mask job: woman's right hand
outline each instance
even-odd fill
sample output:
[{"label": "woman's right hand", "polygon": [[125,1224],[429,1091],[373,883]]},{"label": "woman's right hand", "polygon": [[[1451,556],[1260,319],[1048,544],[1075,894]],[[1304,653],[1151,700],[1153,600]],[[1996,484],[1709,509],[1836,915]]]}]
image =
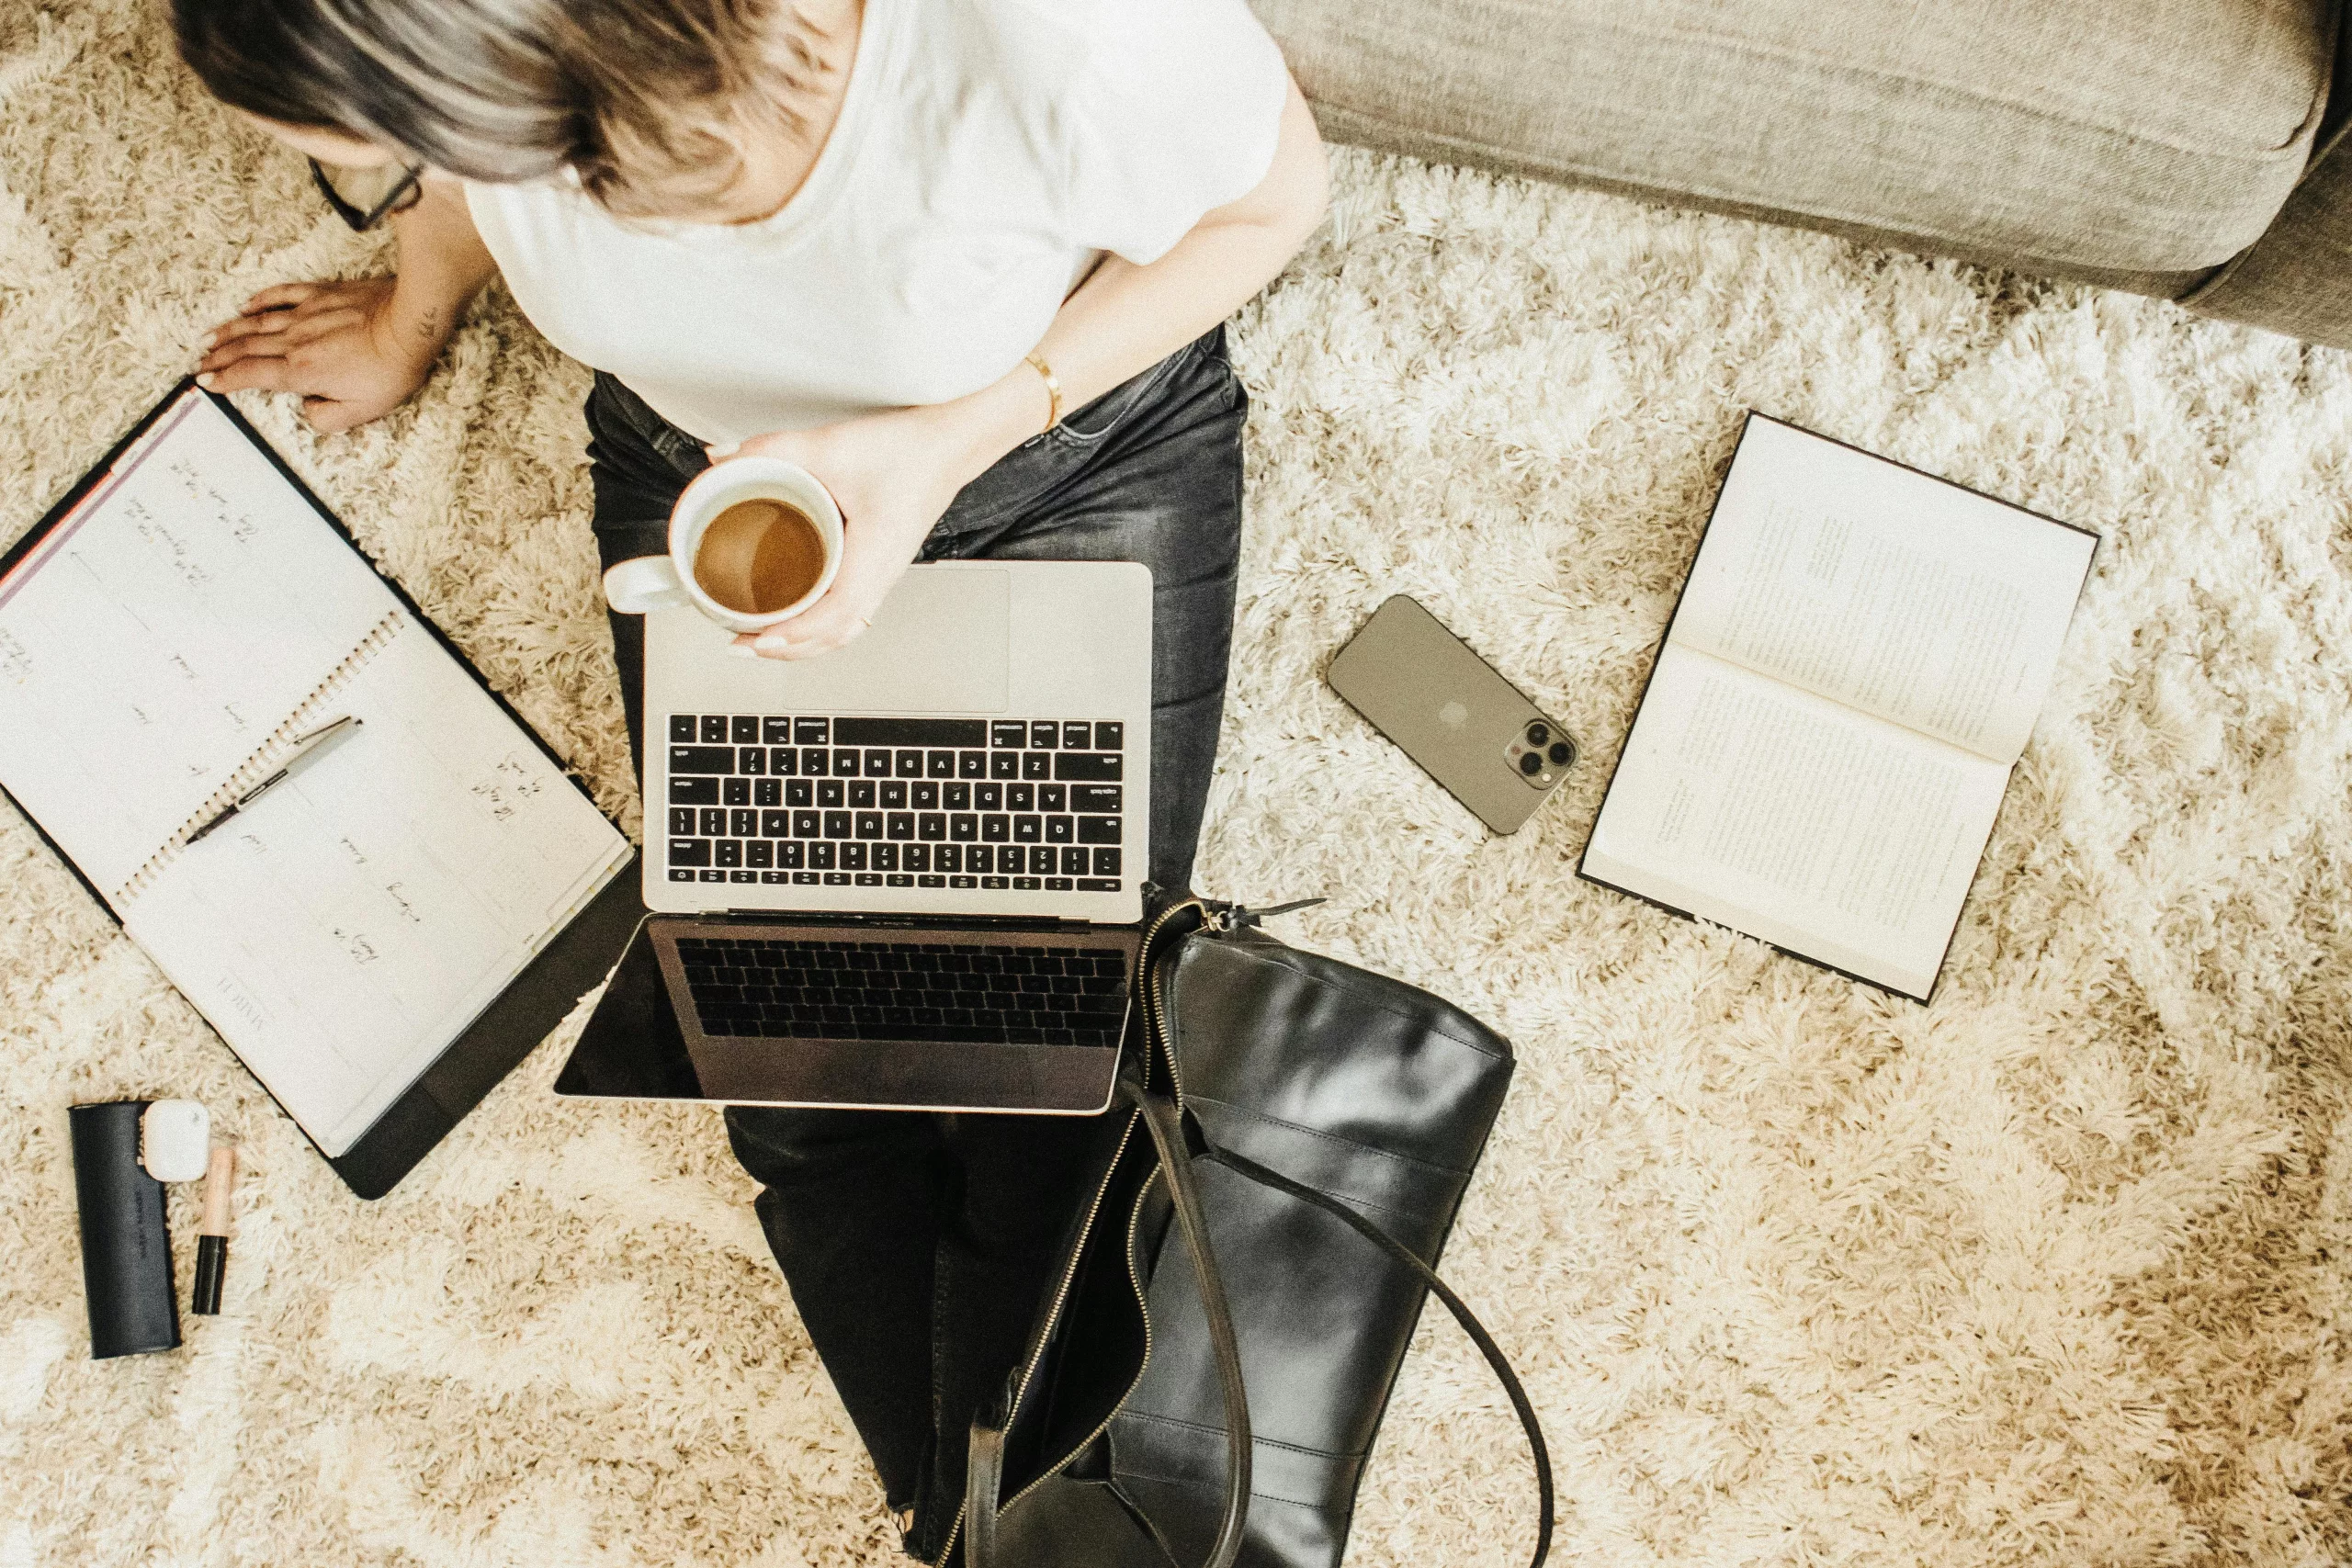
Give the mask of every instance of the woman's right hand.
[{"label": "woman's right hand", "polygon": [[343,431],[386,414],[423,385],[448,332],[445,313],[428,310],[422,321],[403,321],[395,308],[396,282],[390,276],[346,281],[285,284],[263,290],[208,337],[198,381],[209,389],[224,392],[252,388],[299,393],[306,417],[324,433]]}]

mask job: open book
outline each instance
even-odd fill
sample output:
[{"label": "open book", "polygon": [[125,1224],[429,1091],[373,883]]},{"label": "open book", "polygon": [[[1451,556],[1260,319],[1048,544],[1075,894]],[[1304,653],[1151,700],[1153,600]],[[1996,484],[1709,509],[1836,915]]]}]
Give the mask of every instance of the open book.
[{"label": "open book", "polygon": [[[220,401],[190,387],[175,396],[64,507],[0,562],[0,783],[320,1148],[333,1159],[351,1148],[631,856],[628,843],[546,751]],[[189,837],[225,806],[275,771],[304,731],[347,715],[360,727],[199,842]]]},{"label": "open book", "polygon": [[1750,414],[1579,868],[1589,879],[1762,939],[1792,953],[1924,1002],[1931,993],[2008,782],[2051,684],[2064,637],[2093,558],[2097,536],[1779,422]]}]

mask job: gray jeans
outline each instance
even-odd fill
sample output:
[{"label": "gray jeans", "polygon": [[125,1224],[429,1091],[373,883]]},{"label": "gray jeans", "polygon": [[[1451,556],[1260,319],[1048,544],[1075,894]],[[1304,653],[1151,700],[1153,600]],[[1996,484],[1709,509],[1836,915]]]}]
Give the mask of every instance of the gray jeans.
[{"label": "gray jeans", "polygon": [[[1214,763],[1227,674],[1241,517],[1241,435],[1248,399],[1227,360],[1221,326],[1010,452],[961,491],[925,541],[918,559],[994,558],[1139,561],[1152,570],[1154,610],[1149,875],[1163,890],[1187,887]],[[667,513],[683,486],[708,465],[699,441],[663,420],[618,380],[600,373],[586,405],[596,536],[604,565],[664,551]],[[611,618],[632,753],[642,774],[642,620],[616,614]]]}]

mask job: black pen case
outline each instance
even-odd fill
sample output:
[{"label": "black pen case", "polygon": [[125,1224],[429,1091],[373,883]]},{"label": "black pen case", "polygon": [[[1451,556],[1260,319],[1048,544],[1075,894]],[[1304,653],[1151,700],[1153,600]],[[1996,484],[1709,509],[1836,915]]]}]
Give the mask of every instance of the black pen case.
[{"label": "black pen case", "polygon": [[141,1160],[141,1117],[150,1101],[128,1100],[71,1107],[69,1113],[93,1358],[101,1359],[175,1348],[181,1341],[163,1185],[149,1174]]}]

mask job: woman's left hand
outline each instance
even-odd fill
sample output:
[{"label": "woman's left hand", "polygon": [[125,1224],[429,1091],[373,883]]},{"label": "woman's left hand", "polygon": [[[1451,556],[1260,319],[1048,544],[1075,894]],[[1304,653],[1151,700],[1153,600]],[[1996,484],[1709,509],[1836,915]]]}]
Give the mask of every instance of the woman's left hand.
[{"label": "woman's left hand", "polygon": [[725,457],[763,456],[783,458],[809,470],[830,491],[844,517],[842,558],[833,583],[817,602],[786,622],[735,640],[763,657],[797,660],[832,651],[867,630],[875,614],[968,477],[961,464],[944,458],[960,446],[939,424],[939,409],[908,408],[865,415],[802,432],[783,432],[747,439]]}]

